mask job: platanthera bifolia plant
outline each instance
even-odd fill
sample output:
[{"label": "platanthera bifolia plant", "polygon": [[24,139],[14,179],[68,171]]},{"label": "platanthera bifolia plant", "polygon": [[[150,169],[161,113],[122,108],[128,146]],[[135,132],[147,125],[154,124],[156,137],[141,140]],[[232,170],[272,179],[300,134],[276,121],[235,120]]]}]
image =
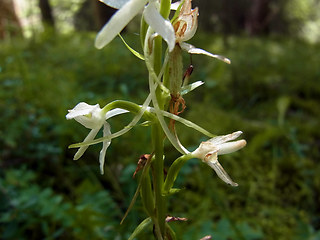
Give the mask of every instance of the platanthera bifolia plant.
[{"label": "platanthera bifolia plant", "polygon": [[[99,104],[91,105],[81,101],[66,115],[66,119],[74,119],[85,127],[91,130],[83,142],[71,145],[70,148],[78,148],[73,160],[78,160],[90,145],[102,143],[99,160],[101,174],[103,174],[107,148],[109,147],[113,138],[117,138],[131,130],[142,119],[147,122],[146,127],[151,127],[151,134],[152,152],[144,154],[140,159],[135,174],[140,170],[140,177],[136,193],[128,209],[129,211],[140,192],[144,209],[148,216],[134,231],[129,239],[134,239],[143,229],[151,228],[156,240],[175,239],[177,238],[169,222],[185,219],[171,216],[168,212],[168,198],[180,190],[173,187],[180,170],[187,161],[192,158],[197,158],[212,168],[221,180],[234,187],[238,185],[230,177],[218,161],[218,155],[232,153],[246,146],[246,140],[235,140],[243,133],[239,131],[222,136],[217,136],[199,126],[195,123],[178,116],[185,110],[186,106],[184,95],[203,85],[202,81],[188,83],[193,69],[191,64],[185,71],[184,69],[182,54],[202,54],[230,64],[230,60],[222,56],[211,53],[187,43],[195,34],[198,26],[198,8],[192,9],[191,0],[184,0],[172,3],[171,0],[100,0],[106,4],[118,10],[98,34],[95,41],[95,46],[99,49],[103,48],[119,35],[128,49],[136,56],[144,61],[148,72],[149,91],[144,102],[140,105],[129,101],[117,100],[113,101],[101,108]],[[175,126],[176,121],[198,131],[210,139],[200,143],[198,148],[191,152],[179,141],[179,134]],[[141,54],[129,46],[120,35],[121,31],[134,17],[141,13],[140,35],[143,54]],[[135,114],[130,123],[118,132],[112,133],[108,119],[128,112]],[[163,162],[167,160],[163,145],[166,140],[182,155],[174,160],[165,173]],[[103,137],[95,139],[101,128],[103,132]]]}]

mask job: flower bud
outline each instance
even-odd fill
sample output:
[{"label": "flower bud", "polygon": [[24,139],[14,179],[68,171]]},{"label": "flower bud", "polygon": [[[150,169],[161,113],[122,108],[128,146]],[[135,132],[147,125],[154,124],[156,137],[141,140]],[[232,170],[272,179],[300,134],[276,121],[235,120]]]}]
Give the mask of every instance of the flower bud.
[{"label": "flower bud", "polygon": [[197,20],[198,14],[198,8],[192,9],[191,8],[191,1],[193,0],[185,0],[185,1],[181,8],[178,18],[174,21],[173,25],[175,32],[176,38],[176,42],[180,43],[181,42],[186,41],[192,38],[194,35],[197,29],[198,24]]}]

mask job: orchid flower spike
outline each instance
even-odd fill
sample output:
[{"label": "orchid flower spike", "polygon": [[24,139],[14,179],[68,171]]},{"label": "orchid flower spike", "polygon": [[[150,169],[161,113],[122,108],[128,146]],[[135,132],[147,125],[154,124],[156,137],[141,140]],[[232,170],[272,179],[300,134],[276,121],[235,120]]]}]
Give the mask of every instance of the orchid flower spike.
[{"label": "orchid flower spike", "polygon": [[200,159],[214,169],[219,178],[221,178],[223,181],[232,186],[238,186],[238,184],[232,181],[230,177],[220,164],[218,160],[218,155],[221,155],[231,153],[237,151],[242,148],[246,145],[246,140],[231,141],[239,137],[242,133],[240,130],[231,134],[226,135],[222,136],[218,136],[201,143],[199,147],[193,152],[191,154],[195,157]]},{"label": "orchid flower spike", "polygon": [[181,49],[191,54],[201,54],[206,55],[210,57],[216,58],[229,64],[232,62],[227,58],[219,55],[213,54],[202,49],[197,48],[194,46],[185,42],[192,38],[194,36],[198,26],[198,8],[193,9],[191,8],[192,4],[192,0],[184,0],[183,4],[181,7],[179,15],[175,21],[173,22],[173,26],[175,31],[176,43],[180,45]]},{"label": "orchid flower spike", "polygon": [[[66,116],[67,119],[74,119],[81,124],[87,128],[91,130],[83,142],[88,142],[93,140],[96,136],[100,129],[103,127],[103,138],[111,134],[110,126],[108,122],[106,122],[107,119],[120,114],[126,113],[128,111],[121,109],[114,109],[106,113],[100,108],[99,104],[94,105],[90,105],[84,102],[81,102],[75,106],[72,110],[67,110],[70,112]],[[104,172],[104,168],[103,170],[105,159],[106,151],[111,143],[111,138],[109,141],[108,139],[103,141],[103,146],[100,152],[99,159],[100,167],[100,171],[102,175]],[[81,146],[78,150],[74,156],[73,160],[78,160],[84,153],[89,146]]]},{"label": "orchid flower spike", "polygon": [[[159,12],[159,4],[157,0],[99,0],[109,6],[119,9],[111,18],[107,24],[101,29],[96,38],[95,45],[99,50],[105,46],[115,38],[124,28],[137,14],[143,10],[143,16],[148,25],[166,41],[168,45],[170,51],[172,51],[175,45],[175,35],[173,27],[170,22],[162,17]],[[146,6],[147,2],[149,4]]]}]

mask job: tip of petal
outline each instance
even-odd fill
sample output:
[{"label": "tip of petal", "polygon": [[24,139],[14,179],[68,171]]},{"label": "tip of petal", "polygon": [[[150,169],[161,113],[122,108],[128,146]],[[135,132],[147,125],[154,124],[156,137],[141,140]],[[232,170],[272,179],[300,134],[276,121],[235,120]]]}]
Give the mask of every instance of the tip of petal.
[{"label": "tip of petal", "polygon": [[234,182],[230,182],[232,183],[228,183],[232,186],[235,187],[239,186],[239,184]]},{"label": "tip of petal", "polygon": [[228,64],[231,64],[231,60],[227,59],[229,58],[224,58],[224,60],[223,61]]},{"label": "tip of petal", "polygon": [[238,131],[234,132],[231,134],[233,138],[234,139],[238,138],[243,132],[241,131]]},{"label": "tip of petal", "polygon": [[94,45],[97,49],[102,49],[103,47],[109,43],[110,42],[106,42],[103,37],[104,36],[102,36],[98,34],[95,40]]}]

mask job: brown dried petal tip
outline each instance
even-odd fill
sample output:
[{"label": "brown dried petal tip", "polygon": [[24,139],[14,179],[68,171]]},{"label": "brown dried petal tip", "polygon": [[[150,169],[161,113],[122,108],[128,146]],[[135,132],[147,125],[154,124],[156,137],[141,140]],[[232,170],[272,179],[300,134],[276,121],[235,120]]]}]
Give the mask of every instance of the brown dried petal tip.
[{"label": "brown dried petal tip", "polygon": [[187,221],[188,219],[187,218],[175,217],[171,216],[167,216],[166,218],[166,222],[179,221]]},{"label": "brown dried petal tip", "polygon": [[137,173],[138,172],[144,167],[147,161],[150,156],[150,154],[145,154],[141,155],[138,161],[136,169],[133,175],[133,178],[135,178],[135,176]]},{"label": "brown dried petal tip", "polygon": [[213,238],[209,235],[206,236],[200,239],[201,240],[211,240]]}]

